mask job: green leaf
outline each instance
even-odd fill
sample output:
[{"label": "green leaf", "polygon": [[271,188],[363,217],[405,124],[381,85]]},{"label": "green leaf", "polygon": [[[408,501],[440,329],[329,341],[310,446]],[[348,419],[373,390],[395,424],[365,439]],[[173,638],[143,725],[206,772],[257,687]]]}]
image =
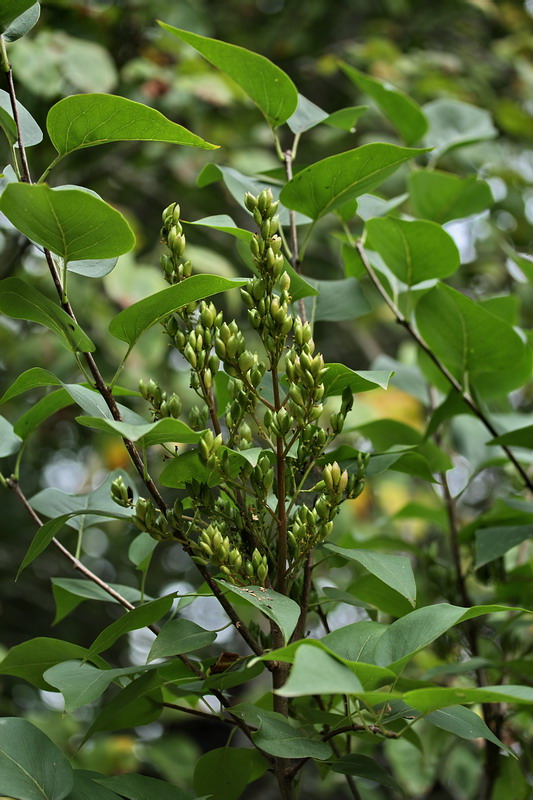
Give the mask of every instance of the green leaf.
[{"label": "green leaf", "polygon": [[425,170],[417,170],[409,175],[408,181],[409,193],[414,214],[419,217],[442,224],[448,221],[465,217],[482,212],[493,204],[494,200],[489,186],[485,181],[479,180],[474,176],[460,177],[456,175],[439,171]]},{"label": "green leaf", "polygon": [[86,259],[69,262],[67,271],[80,275],[94,279],[102,278],[110,273],[115,267],[118,261],[117,257],[109,259]]},{"label": "green leaf", "polygon": [[494,686],[486,686],[482,688],[464,688],[440,687],[417,689],[404,693],[402,700],[418,710],[424,713],[458,704],[481,703],[502,703],[533,704],[533,688],[519,685],[498,685]]},{"label": "green leaf", "polygon": [[418,609],[400,618],[390,625],[376,644],[374,657],[377,664],[399,671],[412,656],[432,642],[452,627],[464,621],[484,614],[515,610],[522,611],[505,606],[491,605],[475,606],[469,609],[444,603],[440,603]]},{"label": "green leaf", "polygon": [[41,515],[51,518],[55,518],[65,514],[80,511],[85,511],[82,521],[74,517],[68,520],[67,524],[76,529],[102,523],[109,519],[109,516],[98,515],[92,516],[86,512],[91,508],[96,508],[107,513],[113,514],[113,519],[120,518],[129,520],[134,513],[134,509],[119,507],[113,500],[111,494],[111,484],[118,477],[124,477],[122,470],[113,470],[97,488],[87,493],[79,494],[65,492],[54,487],[45,489],[30,498],[30,505]]},{"label": "green leaf", "polygon": [[404,556],[397,556],[380,553],[375,553],[368,550],[342,548],[327,542],[324,547],[347,560],[354,560],[390,587],[407,599],[414,608],[416,601],[416,585],[410,560]]},{"label": "green leaf", "polygon": [[159,24],[167,31],[196,49],[208,61],[231,77],[257,106],[264,115],[271,126],[276,127],[288,120],[295,110],[298,102],[298,92],[288,75],[264,57],[241,47],[188,32],[160,22]]},{"label": "green leaf", "polygon": [[319,648],[303,643],[297,650],[291,672],[287,681],[282,688],[276,690],[277,694],[288,697],[329,694],[355,694],[363,692],[363,686],[354,673],[348,668],[330,655]]},{"label": "green leaf", "polygon": [[300,134],[316,126],[321,122],[328,120],[329,114],[302,95],[298,93],[298,104],[295,110],[291,116],[287,121],[288,126],[294,134]]},{"label": "green leaf", "polygon": [[268,711],[248,703],[242,703],[232,708],[232,713],[259,729],[252,737],[255,745],[262,750],[277,757],[296,758],[315,758],[323,761],[331,756],[331,747],[326,743],[308,738],[304,733],[291,724],[291,720],[276,712]]},{"label": "green leaf", "polygon": [[470,380],[474,381],[478,389],[501,394],[523,385],[531,373],[531,351],[513,328],[461,293],[445,285],[439,285],[422,296],[416,307],[416,320],[421,334],[429,346],[462,384],[467,386]]},{"label": "green leaf", "polygon": [[0,416],[0,458],[9,456],[15,453],[19,450],[23,440],[14,432],[14,429],[10,422],[2,416]]},{"label": "green leaf", "polygon": [[344,389],[349,387],[353,393],[365,392],[377,388],[387,389],[390,380],[395,372],[382,370],[366,371],[355,371],[340,363],[329,363],[325,365],[327,371],[323,380],[325,397],[342,395]]},{"label": "green leaf", "polygon": [[[222,179],[231,195],[242,208],[246,209],[244,198],[246,192],[250,192],[254,195],[258,195],[263,189],[271,189],[275,201],[279,200],[280,194],[280,189],[278,185],[269,183],[262,179],[244,174],[235,168],[209,162],[200,172],[197,178],[197,185],[202,188],[214,182]],[[280,203],[278,214],[281,226],[285,226],[290,224],[289,210]],[[307,224],[311,221],[309,217],[296,212],[295,221],[297,225]],[[243,238],[240,234],[238,238]]]},{"label": "green leaf", "polygon": [[475,556],[475,567],[476,569],[502,556],[512,548],[533,537],[533,529],[531,525],[511,525],[507,526],[499,526],[476,529]]},{"label": "green leaf", "polygon": [[128,800],[171,800],[189,800],[189,797],[181,790],[164,781],[157,779],[137,774],[123,774],[115,777],[98,779],[97,783],[115,792]]},{"label": "green leaf", "polygon": [[[95,348],[91,340],[60,306],[41,293],[28,283],[17,278],[9,277],[0,282],[0,311],[10,317],[35,322],[48,328],[58,335],[62,344],[71,351],[92,352]],[[26,186],[30,187],[26,184],[19,184]]]},{"label": "green leaf", "polygon": [[426,132],[428,127],[426,116],[416,103],[408,96],[387,82],[366,75],[343,61],[339,65],[351,81],[355,84],[376,103],[385,116],[398,132],[407,145],[412,145],[419,141]]},{"label": "green leaf", "polygon": [[533,425],[518,429],[506,432],[490,440],[487,444],[490,445],[501,445],[531,449],[533,449]]},{"label": "green leaf", "polygon": [[73,774],[71,766],[59,748],[43,733],[26,720],[17,718],[3,717],[0,721],[0,767],[1,783],[0,790],[5,794],[19,800],[63,800],[71,791],[73,784]]},{"label": "green leaf", "polygon": [[494,734],[479,715],[467,708],[461,705],[447,707],[447,710],[438,710],[430,713],[425,716],[425,720],[435,726],[462,738],[467,739],[484,738],[492,742],[502,749],[512,753],[512,750],[505,745]]},{"label": "green leaf", "polygon": [[353,278],[347,278],[338,280],[324,280],[308,279],[309,283],[317,289],[317,295],[313,297],[308,297],[305,302],[307,316],[314,322],[319,321],[339,321],[356,319],[370,312],[371,307],[361,289],[359,282]]},{"label": "green leaf", "polygon": [[218,147],[207,142],[180,125],[170,121],[158,111],[145,105],[122,97],[105,94],[79,94],[69,96],[61,100],[50,109],[47,118],[47,128],[51,141],[60,156],[64,156],[76,150],[110,142],[129,141],[157,141],[197,147],[205,149],[214,149]]},{"label": "green leaf", "polygon": [[[56,624],[86,599],[115,603],[119,602],[99,586],[88,580],[64,578],[51,578],[54,599],[56,607],[56,614],[53,624]],[[132,604],[151,599],[153,599],[145,594],[143,599],[140,591],[136,588],[120,584],[110,583],[109,586],[116,591]]]},{"label": "green leaf", "polygon": [[373,654],[376,645],[388,626],[383,623],[368,621],[362,621],[344,626],[333,631],[321,640],[323,644],[342,657],[350,661],[374,664]]},{"label": "green leaf", "polygon": [[360,117],[368,110],[368,106],[363,105],[339,109],[328,116],[324,123],[332,127],[349,132],[354,133],[356,129],[356,124]]},{"label": "green leaf", "polygon": [[439,99],[423,105],[423,110],[429,122],[429,128],[424,140],[427,145],[434,148],[431,157],[432,161],[436,161],[445,153],[455,148],[491,139],[497,136],[497,131],[493,124],[490,113],[482,109],[464,102],[452,99]]},{"label": "green leaf", "polygon": [[326,158],[300,171],[286,184],[280,195],[281,203],[316,220],[346,202],[377,187],[403,163],[426,151],[425,150],[404,148],[382,143],[364,145],[358,148]]},{"label": "green leaf", "polygon": [[171,607],[176,594],[172,593],[142,605],[132,610],[128,611],[103,630],[97,637],[87,651],[86,660],[110,648],[124,634],[150,625],[165,616]]},{"label": "green leaf", "polygon": [[110,333],[117,338],[127,342],[131,348],[144,331],[173,312],[178,310],[193,301],[197,301],[221,292],[244,285],[246,280],[231,280],[220,276],[202,274],[192,276],[180,283],[163,290],[133,304],[122,311],[112,319],[109,328]]},{"label": "green leaf", "polygon": [[104,730],[118,730],[141,726],[154,722],[159,718],[163,709],[163,695],[161,687],[163,680],[156,671],[149,671],[135,679],[110,700],[108,699],[94,719],[83,740],[83,744],[96,732]]},{"label": "green leaf", "polygon": [[101,515],[107,518],[116,519],[124,519],[124,513],[110,511],[104,512],[100,509],[81,509],[76,511],[61,515],[60,517],[50,520],[39,528],[30,545],[25,555],[17,573],[17,579],[25,568],[37,558],[48,546],[56,535],[67,522],[74,516],[87,514],[94,515]]},{"label": "green leaf", "polygon": [[337,773],[359,777],[375,782],[392,789],[405,797],[405,792],[398,782],[387,773],[384,770],[381,764],[366,756],[357,754],[350,753],[342,756],[330,764],[332,771]]},{"label": "green leaf", "polygon": [[147,661],[159,658],[163,658],[191,652],[204,648],[216,640],[217,636],[215,632],[206,630],[195,623],[186,619],[175,619],[168,622],[162,627],[161,631],[153,643],[148,656]]},{"label": "green leaf", "polygon": [[[317,640],[308,638],[299,640],[284,647],[273,650],[258,658],[254,658],[252,662],[261,661],[279,661],[294,664],[297,659],[298,650],[302,647],[308,648],[312,647],[333,659],[337,666],[346,665],[350,674],[350,678],[343,672],[345,684],[351,684],[353,693],[360,694],[364,691],[373,689],[375,686],[393,682],[395,678],[395,673],[385,668],[377,666],[371,660],[367,663],[365,658],[351,658],[346,656],[344,652],[366,655],[366,645],[361,646],[361,633],[354,625],[360,625],[364,626],[378,624],[362,622],[339,629],[321,640]],[[310,659],[309,664],[324,664],[328,663],[319,656],[309,655],[306,649],[303,654]],[[301,685],[305,686],[306,679],[304,665],[304,659],[301,655],[298,659],[300,670]],[[318,674],[316,667],[312,667],[314,674],[313,681],[329,680],[326,674]],[[353,688],[355,684],[352,680],[354,673],[361,686],[358,690]],[[379,624],[379,636],[386,626]],[[324,689],[325,694],[335,692],[335,688],[328,690]],[[345,632],[334,637],[341,630]],[[331,642],[336,643],[339,647],[334,647]],[[368,631],[363,635],[368,637]],[[336,690],[341,691],[337,685]],[[328,636],[332,638],[330,643]],[[332,686],[331,680],[328,685]]]},{"label": "green leaf", "polygon": [[[226,233],[233,236],[240,241],[249,244],[254,235],[251,231],[239,228],[230,216],[224,214],[222,215],[215,215],[191,222],[185,224],[206,227]],[[307,296],[318,295],[318,291],[294,269],[288,261],[284,258],[284,269],[289,275],[291,280],[290,291],[293,303],[302,298]],[[246,252],[247,259],[243,259],[252,271],[256,271],[251,256],[251,252]],[[245,193],[239,195],[240,202]]]},{"label": "green leaf", "polygon": [[138,570],[145,572],[149,564],[154,550],[157,546],[158,542],[146,532],[141,532],[132,541],[128,549],[128,557]]},{"label": "green leaf", "polygon": [[34,5],[34,0],[3,0],[0,10],[0,32],[3,33],[7,30],[11,22],[28,10],[32,6]]},{"label": "green leaf", "polygon": [[99,773],[83,770],[73,770],[74,780],[74,786],[72,791],[68,796],[67,800],[120,800],[119,796],[105,788],[95,783],[94,779],[103,777]]},{"label": "green leaf", "polygon": [[14,19],[9,25],[2,35],[7,42],[12,42],[22,37],[33,28],[38,21],[40,16],[40,4],[37,2],[32,5],[25,11]]},{"label": "green leaf", "polygon": [[201,437],[198,432],[194,431],[182,421],[171,418],[161,419],[155,422],[135,425],[110,419],[104,419],[100,417],[80,416],[75,419],[81,425],[105,432],[114,433],[131,441],[138,442],[147,447],[168,442],[185,443],[197,443]]},{"label": "green leaf", "polygon": [[70,659],[85,658],[87,652],[86,648],[58,639],[43,637],[37,637],[10,648],[0,665],[0,674],[15,676],[23,679],[40,689],[49,691],[52,687],[43,678],[43,673],[48,669],[57,664]]},{"label": "green leaf", "polygon": [[367,220],[366,227],[366,243],[369,248],[379,253],[392,273],[404,283],[411,286],[430,279],[448,277],[460,267],[460,256],[456,244],[450,235],[434,222],[422,220],[408,221],[390,217]]},{"label": "green leaf", "polygon": [[264,774],[269,767],[269,763],[257,750],[251,749],[223,747],[211,750],[200,757],[196,764],[194,775],[194,787],[196,792],[210,796],[211,800],[238,800],[246,787]]},{"label": "green leaf", "polygon": [[219,482],[219,477],[216,471],[209,472],[199,459],[198,450],[194,450],[183,453],[168,461],[161,473],[159,477],[160,483],[164,486],[175,488],[185,488],[186,484],[193,480],[197,480],[203,483],[208,483],[212,480]]},{"label": "green leaf", "polygon": [[44,679],[50,684],[59,690],[65,699],[65,712],[69,713],[96,700],[108,687],[110,683],[120,678],[138,674],[154,669],[162,665],[136,666],[113,669],[100,669],[90,664],[75,660],[68,660],[48,669],[44,674]]},{"label": "green leaf", "polygon": [[128,223],[120,213],[102,200],[90,193],[77,189],[50,188],[46,184],[30,185],[22,182],[9,184],[0,198],[0,209],[15,227],[26,236],[59,256],[66,262],[87,259],[103,259],[124,254],[135,246],[135,237]]},{"label": "green leaf", "polygon": [[39,367],[35,367],[27,370],[17,377],[16,379],[0,398],[0,405],[17,396],[36,387],[61,386],[62,382],[50,371]]},{"label": "green leaf", "polygon": [[295,601],[270,589],[266,590],[262,587],[257,586],[237,587],[223,580],[215,579],[220,586],[232,593],[237,595],[258,609],[278,625],[286,641],[288,641],[294,631],[300,615],[300,607]]},{"label": "green leaf", "polygon": [[[20,132],[22,141],[25,148],[33,146],[40,143],[43,139],[43,135],[39,126],[30,113],[17,101],[16,105],[19,120]],[[17,127],[13,118],[10,97],[6,91],[0,89],[0,125],[12,146],[18,143],[18,134]]]}]

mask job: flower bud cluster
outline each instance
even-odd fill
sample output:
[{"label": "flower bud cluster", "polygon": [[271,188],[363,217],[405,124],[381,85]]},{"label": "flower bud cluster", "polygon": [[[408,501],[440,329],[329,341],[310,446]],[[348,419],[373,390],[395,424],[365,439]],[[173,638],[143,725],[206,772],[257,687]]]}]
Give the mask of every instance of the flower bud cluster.
[{"label": "flower bud cluster", "polygon": [[274,483],[274,471],[269,458],[266,454],[262,454],[258,460],[257,464],[253,469],[250,476],[250,483],[253,490],[259,498],[266,499]]},{"label": "flower bud cluster", "polygon": [[267,557],[263,555],[255,548],[250,559],[243,558],[239,548],[231,544],[229,536],[216,524],[210,524],[200,535],[196,549],[197,553],[196,560],[204,564],[211,563],[218,567],[234,583],[240,582],[251,583],[256,582],[260,585],[264,585],[268,575],[268,566]]},{"label": "flower bud cluster", "polygon": [[[249,193],[245,194],[245,205],[252,214],[260,232],[254,235],[250,243],[251,254],[259,276],[248,281],[247,286],[241,289],[241,296],[248,309],[249,319],[252,327],[258,331],[269,354],[276,359],[280,356],[286,337],[293,325],[293,319],[290,312],[290,277],[284,269],[284,259],[281,253],[282,241],[278,233],[279,227],[279,218],[276,213],[279,203],[274,201],[271,189],[265,189],[256,197]],[[275,295],[273,291],[276,284],[281,292]]]},{"label": "flower bud cluster", "polygon": [[346,387],[343,392],[342,396],[341,407],[339,412],[331,414],[330,422],[333,433],[337,435],[341,433],[345,422],[346,416],[353,407],[353,394],[350,388]]},{"label": "flower bud cluster", "polygon": [[151,404],[152,408],[152,412],[154,420],[171,417],[178,419],[182,410],[182,404],[181,400],[177,394],[173,393],[169,396],[163,391],[158,383],[151,379],[145,383],[142,379],[139,382],[139,390],[143,398]]},{"label": "flower bud cluster", "polygon": [[215,436],[211,429],[207,429],[203,434],[199,442],[198,452],[201,462],[210,470],[216,469],[219,465],[219,458],[217,454],[219,451],[222,444],[222,434]]},{"label": "flower bud cluster", "polygon": [[123,507],[128,508],[133,505],[133,492],[130,486],[125,484],[122,476],[118,476],[111,484],[111,496],[115,503]]},{"label": "flower bud cluster", "polygon": [[287,534],[287,538],[290,554],[296,560],[304,556],[317,544],[326,539],[333,529],[333,522],[323,515],[323,508],[322,504],[319,508],[315,507],[311,509],[306,506],[300,506],[295,513],[290,527]]},{"label": "flower bud cluster", "polygon": [[211,352],[223,319],[222,312],[218,313],[212,302],[201,301],[198,307],[197,320],[195,324],[187,318],[188,329],[184,330],[180,327],[175,316],[169,317],[166,323],[166,330],[174,345],[189,363],[193,371],[191,382],[192,388],[210,391],[213,384],[213,380],[220,365],[218,354]]},{"label": "flower bud cluster", "polygon": [[183,258],[185,250],[186,242],[180,219],[180,207],[177,203],[173,203],[164,210],[162,215],[163,225],[161,229],[161,240],[167,247],[170,253],[161,255],[160,263],[166,281],[172,285],[180,282],[191,275],[192,265],[190,261]]},{"label": "flower bud cluster", "polygon": [[158,541],[163,541],[177,538],[165,515],[158,511],[151,500],[140,497],[135,504],[135,513],[132,517],[132,521],[139,530],[147,533]]},{"label": "flower bud cluster", "polygon": [[286,355],[285,364],[286,373],[290,384],[288,406],[294,418],[300,426],[318,420],[323,410],[323,406],[321,402],[324,392],[323,379],[326,373],[323,356],[319,354],[313,355],[315,347],[309,323],[302,323],[298,317],[294,325],[294,345]]}]

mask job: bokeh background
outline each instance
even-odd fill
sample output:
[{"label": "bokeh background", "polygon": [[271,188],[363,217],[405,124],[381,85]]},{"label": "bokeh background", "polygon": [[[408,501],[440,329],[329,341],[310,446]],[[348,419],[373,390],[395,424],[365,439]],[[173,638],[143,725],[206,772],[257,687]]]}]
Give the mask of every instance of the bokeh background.
[{"label": "bokeh background", "polygon": [[[244,213],[219,182],[200,190],[195,178],[210,160],[250,174],[280,168],[269,135],[259,115],[232,82],[158,27],[155,19],[252,49],[272,59],[294,79],[301,93],[328,112],[366,101],[336,66],[339,58],[408,92],[420,105],[445,96],[476,104],[491,112],[500,135],[496,140],[447,155],[441,168],[476,173],[489,181],[496,202],[491,212],[448,227],[460,246],[463,264],[458,286],[479,298],[513,291],[521,324],[533,324],[533,295],[526,261],[522,270],[506,257],[506,244],[529,253],[533,236],[533,2],[484,0],[348,0],[335,4],[321,0],[125,0],[115,2],[46,0],[33,33],[9,47],[20,99],[44,129],[49,106],[73,92],[112,92],[149,105],[221,147],[216,153],[161,144],[117,144],[83,151],[64,160],[50,178],[52,185],[75,184],[92,188],[125,214],[137,233],[137,251],[120,259],[117,268],[100,282],[71,275],[70,293],[74,308],[98,345],[101,370],[110,377],[123,352],[105,333],[109,317],[120,308],[165,286],[158,267],[160,210],[177,199],[187,220],[228,212],[239,223]],[[42,726],[82,767],[110,774],[137,770],[190,787],[194,760],[207,749],[225,744],[227,731],[175,715],[155,723],[131,732],[99,734],[79,752],[75,751],[91,717],[91,708],[63,718],[57,698],[18,680],[0,677],[0,715],[23,715]],[[1,496],[0,539],[0,653],[32,636],[55,636],[86,646],[119,612],[107,604],[86,601],[53,627],[55,612],[50,577],[76,578],[51,548],[15,582],[13,576],[36,529],[14,497],[4,491]],[[338,525],[387,540],[400,538],[417,551],[419,583],[431,582],[444,598],[454,603],[454,579],[441,540],[446,521],[432,485],[390,472],[372,483],[360,500],[346,508]],[[423,429],[422,398],[417,393],[413,348],[381,308],[351,322],[317,324],[316,341],[327,360],[341,361],[361,370],[386,357],[399,359],[405,368],[390,391],[360,395],[356,413],[369,420],[386,416]],[[28,497],[49,486],[80,493],[99,485],[109,470],[128,467],[125,450],[116,438],[92,435],[75,423],[73,408],[56,413],[31,440],[21,466],[21,484]],[[0,324],[0,391],[5,390],[23,369],[43,364],[65,379],[79,378],[68,353],[24,323],[1,319]],[[84,561],[106,580],[138,587],[140,577],[127,555],[133,531],[115,523],[88,528],[83,539]],[[143,336],[122,381],[134,389],[139,378],[155,377],[190,403],[184,366],[170,356],[158,329]],[[302,164],[369,141],[397,141],[380,114],[371,108],[352,133],[323,127],[301,141],[299,159]],[[188,228],[189,253],[197,270],[235,276],[245,272],[232,238]],[[445,798],[438,765],[400,747],[389,752],[397,778],[408,782],[414,797]],[[145,587],[149,595],[198,585],[177,546],[157,548]],[[22,274],[46,288],[49,278],[38,254],[4,227],[0,232],[0,277]],[[323,279],[344,277],[341,245],[324,227],[306,265],[307,274]],[[471,476],[488,455],[474,424],[455,429],[456,482]],[[466,522],[489,507],[502,475],[489,469],[473,482],[462,500],[461,515]],[[471,798],[479,765],[463,751],[445,767],[455,783],[457,798]],[[117,665],[145,655],[148,638],[137,633],[119,641],[111,655]],[[225,625],[215,603],[200,599],[183,612],[210,628]],[[33,175],[39,175],[54,156],[47,140],[29,152]],[[1,412],[13,422],[42,395],[37,392],[8,403]],[[533,392],[530,387],[509,408],[531,415]],[[313,796],[343,797],[341,785],[313,786]],[[402,173],[383,187],[387,197],[401,192]],[[413,518],[413,503],[430,509],[425,519]],[[345,608],[338,618],[343,625],[357,617]],[[8,164],[8,148],[0,141],[0,160]],[[229,313],[240,313],[238,303],[229,296]],[[372,789],[372,798],[387,798],[386,789]],[[504,600],[515,602],[511,582]],[[223,646],[236,647],[228,631]],[[73,545],[75,532],[62,534]]]}]

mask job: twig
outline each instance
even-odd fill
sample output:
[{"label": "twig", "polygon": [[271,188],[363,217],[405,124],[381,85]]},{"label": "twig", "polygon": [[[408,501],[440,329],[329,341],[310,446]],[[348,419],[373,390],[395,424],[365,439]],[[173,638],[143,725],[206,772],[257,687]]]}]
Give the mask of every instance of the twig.
[{"label": "twig", "polygon": [[396,732],[384,729],[379,726],[375,725],[349,724],[329,731],[322,737],[322,741],[326,742],[330,739],[340,734],[352,732],[370,732],[373,734],[385,737],[391,739],[398,739],[400,735]]},{"label": "twig", "polygon": [[[372,282],[395,317],[398,323],[404,327],[409,334],[432,361],[452,386],[461,396],[464,402],[483,424],[493,437],[498,437],[498,432],[488,418],[469,393],[435,354],[390,297],[368,259],[361,241],[356,241],[355,247]],[[533,482],[512,452],[507,446],[500,445],[509,460],[513,465],[527,487],[533,491]]]}]

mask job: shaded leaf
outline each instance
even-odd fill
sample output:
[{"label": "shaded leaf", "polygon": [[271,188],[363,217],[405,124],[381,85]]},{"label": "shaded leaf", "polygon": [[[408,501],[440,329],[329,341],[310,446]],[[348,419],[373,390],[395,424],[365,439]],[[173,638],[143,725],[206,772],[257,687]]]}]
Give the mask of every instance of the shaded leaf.
[{"label": "shaded leaf", "polygon": [[411,173],[408,179],[409,195],[411,200],[413,211],[416,216],[442,224],[450,220],[462,218],[479,213],[490,207],[494,201],[489,185],[473,176],[462,177],[449,173],[434,170],[418,170]]},{"label": "shaded leaf", "polygon": [[480,141],[491,139],[497,136],[497,131],[493,124],[490,113],[485,110],[459,100],[443,98],[433,101],[424,105],[423,110],[429,122],[429,128],[424,140],[427,145],[434,148],[430,158],[435,161],[447,151]]},{"label": "shaded leaf", "polygon": [[275,127],[288,120],[296,108],[298,100],[298,92],[288,75],[264,57],[241,47],[195,34],[163,23],[158,23],[167,31],[193,47],[213,65],[227,74],[239,85],[265,116],[271,126]]},{"label": "shaded leaf", "polygon": [[397,781],[384,770],[381,764],[368,757],[363,755],[350,753],[342,756],[330,765],[333,771],[339,773],[363,778],[378,783],[394,790],[405,797],[405,792]]},{"label": "shaded leaf", "polygon": [[2,416],[0,416],[0,458],[9,456],[15,453],[19,450],[23,440],[14,432],[14,429],[10,422]]},{"label": "shaded leaf", "polygon": [[425,716],[426,721],[437,727],[452,733],[455,735],[465,739],[483,738],[492,742],[502,749],[512,753],[513,752],[500,741],[485,723],[481,717],[471,710],[461,705],[447,707],[447,710],[438,710],[430,713]]},{"label": "shaded leaf", "polygon": [[[43,139],[43,135],[39,126],[30,113],[17,101],[16,105],[19,122],[19,128],[23,144],[25,148],[33,146],[40,143]],[[13,114],[9,95],[5,90],[0,90],[0,124],[6,136],[12,145],[18,144],[18,134],[17,127],[13,118]]]},{"label": "shaded leaf", "polygon": [[163,709],[163,695],[161,687],[163,680],[156,671],[149,671],[135,679],[110,700],[108,699],[94,719],[83,740],[83,744],[96,732],[104,730],[117,730],[141,726],[154,722],[159,718]]},{"label": "shaded leaf", "polygon": [[298,93],[298,104],[295,110],[287,121],[287,123],[292,132],[296,134],[302,133],[314,127],[320,123],[329,119],[329,114],[302,95]]},{"label": "shaded leaf", "polygon": [[206,630],[195,623],[186,619],[175,619],[166,623],[153,643],[146,661],[192,652],[204,648],[216,640],[217,633]]},{"label": "shaded leaf", "polygon": [[34,5],[34,0],[3,0],[0,10],[0,32],[3,33],[9,28],[10,23],[21,15]]},{"label": "shaded leaf", "polygon": [[87,660],[111,647],[121,636],[128,632],[142,628],[152,624],[166,615],[171,608],[175,595],[173,593],[143,604],[138,607],[128,611],[103,630],[88,649],[85,659]]},{"label": "shaded leaf", "polygon": [[45,671],[55,665],[69,659],[85,658],[87,652],[86,648],[62,640],[44,637],[37,637],[10,648],[0,665],[0,674],[14,676],[24,679],[41,690],[51,690],[51,686],[41,677]]},{"label": "shaded leaf", "polygon": [[409,286],[431,279],[447,277],[456,271],[460,265],[459,252],[453,238],[438,224],[423,220],[408,221],[390,217],[367,220],[366,224],[367,244],[369,248],[379,253],[388,267],[396,277]]},{"label": "shaded leaf", "polygon": [[0,719],[0,761],[1,791],[19,800],[63,800],[69,793],[73,785],[73,775],[71,766],[59,748],[43,733],[29,722],[23,719],[4,717]]},{"label": "shaded leaf", "polygon": [[72,791],[68,796],[67,800],[120,800],[119,796],[107,789],[95,783],[94,779],[103,777],[99,773],[83,770],[73,770],[74,784]]},{"label": "shaded leaf", "polygon": [[475,554],[475,567],[476,569],[502,556],[512,548],[533,537],[533,527],[530,525],[511,525],[507,526],[499,526],[476,529]]},{"label": "shaded leaf", "polygon": [[128,800],[168,800],[189,800],[189,797],[181,790],[164,781],[157,779],[137,774],[125,774],[108,778],[97,779],[97,783],[115,792]]},{"label": "shaded leaf", "polygon": [[351,80],[355,84],[366,94],[373,99],[383,113],[407,144],[412,145],[419,141],[426,132],[428,127],[428,123],[425,115],[418,105],[410,97],[386,82],[364,74],[344,62],[340,62],[339,66]]},{"label": "shaded leaf", "polygon": [[364,105],[354,106],[339,109],[328,116],[324,123],[332,127],[349,132],[355,132],[357,122],[362,115],[368,110],[368,106]]},{"label": "shaded leaf", "polygon": [[3,34],[4,39],[8,42],[15,41],[23,36],[33,28],[38,21],[40,16],[40,5],[37,1],[25,11],[14,19],[5,30]]},{"label": "shaded leaf", "polygon": [[339,321],[356,319],[370,312],[371,307],[361,289],[359,282],[353,278],[349,278],[337,280],[318,280],[309,278],[308,282],[317,289],[317,295],[306,299],[305,304],[307,316],[313,321]]},{"label": "shaded leaf", "polygon": [[214,800],[238,800],[245,788],[264,774],[269,767],[269,763],[257,750],[251,749],[223,747],[211,750],[200,757],[196,764],[194,775],[194,787],[197,792],[208,795]]},{"label": "shaded leaf", "polygon": [[17,319],[22,319],[38,323],[50,329],[58,335],[62,344],[71,351],[94,352],[94,345],[90,339],[63,309],[28,283],[17,278],[9,277],[0,282],[0,312]]},{"label": "shaded leaf", "polygon": [[478,388],[503,394],[523,384],[531,375],[531,354],[530,349],[511,326],[496,317],[479,304],[452,288],[441,284],[422,296],[416,307],[416,320],[421,334],[432,350],[464,385],[473,380]]},{"label": "shaded leaf", "polygon": [[290,720],[277,712],[268,711],[248,703],[242,703],[232,708],[232,713],[259,729],[252,737],[255,745],[266,752],[277,757],[294,758],[315,758],[319,760],[324,760],[331,756],[331,747],[326,743],[308,738],[304,733],[292,725]]},{"label": "shaded leaf", "polygon": [[[56,614],[53,624],[56,624],[86,599],[117,603],[118,601],[98,585],[88,580],[65,578],[51,578],[54,599],[56,607]],[[139,603],[142,599],[147,600],[153,599],[145,594],[143,599],[140,591],[136,588],[120,584],[111,583],[107,584],[132,604]]]}]

